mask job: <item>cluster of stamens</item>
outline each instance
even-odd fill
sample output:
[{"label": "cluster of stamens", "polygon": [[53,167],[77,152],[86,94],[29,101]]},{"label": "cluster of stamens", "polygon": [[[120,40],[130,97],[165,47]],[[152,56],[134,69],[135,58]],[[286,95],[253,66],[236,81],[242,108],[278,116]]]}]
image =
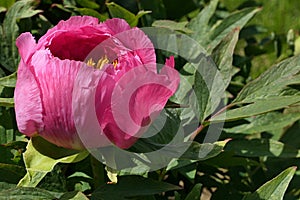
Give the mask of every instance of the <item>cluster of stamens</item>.
[{"label": "cluster of stamens", "polygon": [[[99,59],[97,63],[96,64],[92,58],[90,58],[87,62],[87,66],[93,67],[97,69],[101,69],[103,68],[105,64],[109,64],[110,62],[106,55],[105,56]],[[116,68],[118,63],[118,60],[116,59],[110,64],[113,64],[114,68]]]}]

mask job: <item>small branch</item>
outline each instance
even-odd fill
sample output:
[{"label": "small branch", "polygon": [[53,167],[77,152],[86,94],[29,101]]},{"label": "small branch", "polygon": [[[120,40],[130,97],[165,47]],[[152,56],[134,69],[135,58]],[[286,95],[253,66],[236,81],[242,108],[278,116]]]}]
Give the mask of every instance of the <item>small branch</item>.
[{"label": "small branch", "polygon": [[234,106],[236,104],[232,103],[234,104],[230,104],[224,107],[217,112],[213,115],[208,119],[209,120],[204,121],[208,123],[202,123],[191,135],[189,139],[191,141],[193,141],[200,132],[208,125],[210,120],[215,117],[219,115],[228,109]]},{"label": "small branch", "polygon": [[201,124],[191,135],[189,139],[191,141],[193,141],[200,132],[204,129],[204,125]]}]

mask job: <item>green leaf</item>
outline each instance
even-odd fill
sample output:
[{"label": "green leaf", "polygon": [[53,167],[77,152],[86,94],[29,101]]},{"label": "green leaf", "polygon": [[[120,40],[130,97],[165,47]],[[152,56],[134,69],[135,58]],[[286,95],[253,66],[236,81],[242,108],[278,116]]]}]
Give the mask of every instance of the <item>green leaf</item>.
[{"label": "green leaf", "polygon": [[210,19],[211,19],[215,12],[218,4],[219,0],[213,0],[211,1],[210,1],[209,5],[204,8],[195,18],[193,18],[187,26],[187,27],[193,31],[192,38],[193,38],[202,45],[206,47],[206,46],[209,42],[209,33],[211,28],[209,24]]},{"label": "green leaf", "polygon": [[86,151],[79,151],[67,149],[62,148],[48,142],[40,137],[32,137],[28,144],[27,149],[23,155],[27,173],[23,178],[18,184],[18,186],[35,187],[45,176],[48,172],[52,171],[55,165],[59,163],[72,163],[81,161],[90,154]]},{"label": "green leaf", "polygon": [[222,114],[215,116],[208,121],[212,122],[217,122],[226,120],[227,121],[236,120],[249,117],[266,113],[272,111],[284,108],[290,105],[300,102],[300,95],[295,95],[297,96],[279,96],[256,100],[256,101],[248,105],[238,108],[224,112]]},{"label": "green leaf", "polygon": [[15,184],[11,184],[6,182],[0,182],[0,192],[13,188],[17,187],[16,186]]},{"label": "green leaf", "polygon": [[214,62],[214,63],[211,62],[209,57],[201,60],[198,69],[195,74],[194,87],[195,92],[199,105],[200,121],[203,122],[208,116],[212,114],[219,105],[220,101],[225,95],[225,91],[229,84],[233,75],[234,75],[233,70],[234,70],[232,65],[234,49],[238,40],[239,29],[235,29],[226,36],[213,50],[211,56]]},{"label": "green leaf", "polygon": [[287,88],[288,85],[300,83],[299,73],[300,71],[300,56],[296,56],[285,60],[274,66],[265,72],[259,77],[245,86],[238,95],[234,101],[236,103],[250,103],[255,101],[259,99],[265,99],[270,97],[274,97],[286,95],[284,92]]},{"label": "green leaf", "polygon": [[286,131],[285,131],[284,135],[280,138],[280,142],[281,141],[286,144],[293,146],[300,149],[299,131],[300,129],[300,120],[298,121],[291,127]]},{"label": "green leaf", "polygon": [[15,188],[10,189],[1,191],[0,194],[0,199],[23,199],[30,200],[43,199],[47,200],[51,199],[55,199],[60,195],[54,195],[54,194],[49,192],[49,191],[37,188],[15,187],[17,188]]},{"label": "green leaf", "polygon": [[195,73],[194,90],[197,100],[195,107],[196,109],[198,106],[199,119],[201,123],[210,115],[214,112],[217,107],[218,107],[221,100],[225,95],[225,91],[226,87],[222,76],[218,69],[209,56],[202,56],[198,63],[197,69]]},{"label": "green leaf", "polygon": [[271,157],[290,158],[299,158],[300,156],[300,150],[293,147],[285,144],[281,142],[270,139],[254,139],[250,140],[242,139],[244,140],[239,139],[241,140],[233,140],[228,143],[225,148],[225,151],[231,151],[235,153],[235,155],[247,157],[255,157],[264,156]]},{"label": "green leaf", "polygon": [[245,104],[249,104],[236,109],[230,110],[226,113],[221,114],[213,117],[210,121],[213,122],[227,120],[234,120],[249,117],[280,109],[293,104],[300,102],[300,94],[299,89],[291,87],[300,83],[300,74],[299,76],[300,68],[300,56],[296,56],[289,59],[287,59],[276,65],[268,70],[259,77],[245,86],[241,91],[231,105]]},{"label": "green leaf", "polygon": [[91,0],[76,0],[76,3],[85,8],[93,9],[97,9],[101,7],[95,2]]},{"label": "green leaf", "polygon": [[257,190],[253,193],[245,196],[242,200],[256,200],[260,199],[277,200],[282,200],[284,196],[284,194],[289,184],[295,173],[296,169],[296,167],[290,167],[271,180],[267,182],[263,185]]},{"label": "green leaf", "polygon": [[210,37],[209,37],[211,41],[209,45],[211,49],[217,45],[221,40],[233,30],[238,28],[242,29],[246,24],[257,12],[261,10],[261,8],[247,8],[240,11],[235,12],[230,15],[224,19],[221,23],[213,28],[210,33]]},{"label": "green leaf", "polygon": [[203,9],[196,17],[191,20],[187,27],[194,32],[191,36],[204,47],[208,48],[208,52],[211,52],[220,41],[233,30],[237,28],[241,29],[260,9],[250,8],[235,12],[231,14],[220,22],[213,25],[210,24],[210,21],[216,10],[219,0],[210,1],[210,4]]},{"label": "green leaf", "polygon": [[2,28],[2,30],[0,26],[0,37],[2,42],[0,44],[0,64],[4,66],[8,71],[14,72],[16,69],[18,65],[18,57],[19,57],[16,46],[15,45],[16,38],[19,34],[18,30],[17,21],[19,19],[28,18],[33,16],[43,11],[38,10],[33,10],[32,4],[36,1],[32,0],[24,0],[22,1],[18,1],[15,3],[13,5],[7,12],[5,18],[3,22]]},{"label": "green leaf", "polygon": [[117,4],[113,2],[109,3],[106,3],[106,5],[108,8],[110,15],[114,18],[121,18],[126,20],[131,27],[133,27],[137,26],[139,18],[146,14],[151,13],[151,11],[138,11],[140,12],[136,15],[135,15],[129,11]]},{"label": "green leaf", "polygon": [[17,79],[16,73],[14,73],[10,75],[5,77],[0,78],[0,86],[7,87],[9,87],[14,88],[16,84],[16,77]]},{"label": "green leaf", "polygon": [[90,198],[87,198],[82,192],[76,191],[72,191],[74,192],[70,192],[66,193],[59,198],[59,200],[87,200]]},{"label": "green leaf", "polygon": [[199,200],[201,196],[201,191],[202,185],[203,184],[199,183],[195,185],[191,191],[186,197],[185,200]]},{"label": "green leaf", "polygon": [[185,166],[190,164],[196,161],[201,161],[209,159],[214,157],[221,153],[228,142],[230,140],[226,140],[224,141],[220,141],[213,143],[208,143],[200,144],[196,142],[192,142],[192,143],[183,155],[178,159],[173,159],[169,164],[166,169],[169,170]]},{"label": "green leaf", "polygon": [[[0,5],[0,13],[3,12],[7,11],[6,10],[6,8],[5,7],[1,7]],[[0,31],[0,33],[1,33],[1,32]]]},{"label": "green leaf", "polygon": [[261,164],[253,159],[250,159],[247,157],[236,156],[233,151],[225,151],[213,158],[205,161],[205,164],[217,167],[218,168],[225,168],[241,166],[246,167],[244,168],[251,166],[257,167]]},{"label": "green leaf", "polygon": [[18,183],[19,180],[24,176],[26,172],[24,168],[25,167],[23,167],[13,164],[0,163],[0,180],[1,182]]},{"label": "green leaf", "polygon": [[150,10],[152,11],[151,15],[149,15],[145,16],[147,20],[144,20],[148,23],[144,25],[146,26],[150,26],[152,23],[154,19],[165,19],[166,17],[166,9],[163,0],[157,0],[153,1],[141,0],[143,1],[139,1],[139,2],[141,9],[146,10]]},{"label": "green leaf", "polygon": [[212,58],[218,67],[222,76],[224,83],[224,87],[228,88],[227,87],[229,84],[233,75],[234,75],[232,61],[233,63],[233,55],[235,47],[238,41],[239,33],[240,32],[239,28],[237,28],[232,31],[224,38],[221,41],[212,51]]},{"label": "green leaf", "polygon": [[157,20],[153,22],[152,26],[157,27],[167,28],[175,31],[180,31],[184,33],[192,33],[193,31],[187,28],[186,29],[186,24],[187,26],[188,22],[177,22],[170,20]]},{"label": "green leaf", "polygon": [[21,134],[14,130],[15,128],[15,116],[13,108],[7,108],[1,107],[0,110],[0,144],[5,144],[15,141],[13,140],[17,140],[21,139]]},{"label": "green leaf", "polygon": [[88,8],[75,8],[74,11],[76,11],[80,13],[82,15],[86,15],[95,17],[99,19],[99,21],[106,21],[104,20],[108,19],[108,17],[92,9]]},{"label": "green leaf", "polygon": [[15,0],[0,0],[0,7],[5,7],[3,8],[9,9],[15,2]]},{"label": "green leaf", "polygon": [[0,106],[9,107],[14,107],[14,99],[12,98],[0,98]]},{"label": "green leaf", "polygon": [[132,176],[123,176],[119,177],[119,180],[117,184],[107,184],[103,185],[96,189],[92,195],[92,200],[99,199],[122,200],[126,200],[131,197],[151,195],[172,190],[178,190],[182,189],[178,186],[163,182],[158,181],[148,178],[144,178],[140,176],[136,176],[134,175]]},{"label": "green leaf", "polygon": [[223,141],[218,141],[214,143],[208,143],[200,144],[196,142],[193,142],[191,146],[189,148],[180,158],[180,159],[199,160],[205,160],[216,156],[223,151],[223,149],[228,142],[230,140],[227,140]]},{"label": "green leaf", "polygon": [[277,112],[272,112],[270,113],[269,113],[257,116],[256,117],[252,119],[251,117],[250,121],[251,123],[241,125],[233,127],[234,128],[228,128],[222,129],[226,132],[231,133],[236,133],[251,134],[274,130],[279,130],[287,126],[292,124],[298,120],[300,119],[300,113],[291,113],[285,114]]}]

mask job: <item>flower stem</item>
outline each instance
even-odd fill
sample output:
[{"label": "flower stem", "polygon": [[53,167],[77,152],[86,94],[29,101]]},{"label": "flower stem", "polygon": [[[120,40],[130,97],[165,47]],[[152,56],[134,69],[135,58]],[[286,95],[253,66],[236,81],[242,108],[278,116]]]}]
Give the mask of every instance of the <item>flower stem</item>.
[{"label": "flower stem", "polygon": [[94,157],[91,155],[90,154],[91,165],[93,174],[94,186],[95,189],[101,185],[101,184],[105,183],[105,171],[104,166],[105,168],[104,164],[99,161]]}]

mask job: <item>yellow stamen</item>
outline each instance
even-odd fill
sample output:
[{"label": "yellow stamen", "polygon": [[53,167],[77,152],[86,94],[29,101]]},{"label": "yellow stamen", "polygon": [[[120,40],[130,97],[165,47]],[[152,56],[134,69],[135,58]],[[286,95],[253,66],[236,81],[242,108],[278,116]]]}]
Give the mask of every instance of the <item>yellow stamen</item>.
[{"label": "yellow stamen", "polygon": [[96,67],[96,69],[100,69],[103,68],[104,65],[109,63],[109,61],[106,55],[105,56],[98,60]]},{"label": "yellow stamen", "polygon": [[94,67],[96,63],[94,62],[92,58],[90,58],[87,62],[87,66]]},{"label": "yellow stamen", "polygon": [[[87,62],[87,66],[93,67],[97,69],[102,69],[105,64],[109,64],[110,62],[106,55],[105,56],[98,60],[97,65],[91,57]],[[118,60],[116,58],[112,63],[114,67],[115,69],[118,64]]]},{"label": "yellow stamen", "polygon": [[113,65],[115,69],[118,63],[118,61],[119,60],[115,59],[112,64],[113,64]]}]

